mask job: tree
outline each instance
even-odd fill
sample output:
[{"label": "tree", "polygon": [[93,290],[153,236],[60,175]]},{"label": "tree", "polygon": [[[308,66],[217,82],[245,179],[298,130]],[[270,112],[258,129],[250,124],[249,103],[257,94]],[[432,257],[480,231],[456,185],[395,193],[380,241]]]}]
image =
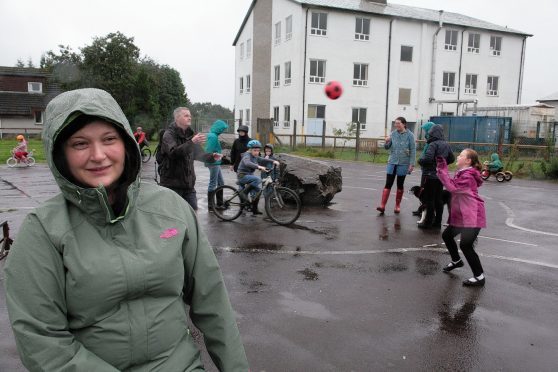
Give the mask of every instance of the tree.
[{"label": "tree", "polygon": [[22,68],[26,67],[25,66],[24,62],[22,61],[24,60],[18,59],[16,63],[15,67]]},{"label": "tree", "polygon": [[35,68],[35,66],[34,65],[31,57],[29,57],[27,63],[27,67],[30,68]]},{"label": "tree", "polygon": [[56,80],[62,83],[62,87],[68,90],[78,88],[81,77],[80,68],[82,61],[81,55],[73,51],[71,47],[59,44],[58,46],[59,50],[57,54],[51,50],[43,54],[40,61],[40,68],[45,69],[51,72]]}]

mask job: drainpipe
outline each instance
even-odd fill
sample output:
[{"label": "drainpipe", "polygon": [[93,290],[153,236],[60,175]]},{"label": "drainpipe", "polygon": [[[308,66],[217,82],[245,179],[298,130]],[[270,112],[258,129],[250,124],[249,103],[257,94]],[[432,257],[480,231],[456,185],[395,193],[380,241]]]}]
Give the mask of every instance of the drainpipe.
[{"label": "drainpipe", "polygon": [[461,76],[462,64],[463,50],[463,46],[464,44],[463,39],[464,33],[466,29],[464,29],[463,31],[462,29],[461,40],[461,45],[460,56],[458,74],[458,88],[457,97],[458,103],[457,101],[456,116],[460,115],[459,114],[459,112],[460,102],[459,104],[460,96]]},{"label": "drainpipe", "polygon": [[[304,50],[303,72],[302,90],[302,127],[303,129],[305,124],[305,97],[306,77],[306,69],[307,47],[307,39],[308,31],[307,33],[308,19],[308,14],[309,8],[306,9],[305,29]],[[303,134],[304,133],[304,129],[303,130]]]},{"label": "drainpipe", "polygon": [[389,99],[390,77],[391,52],[392,27],[393,20],[393,17],[390,21],[389,29],[388,48],[387,74],[386,95],[385,121],[384,136],[387,136],[388,130]]},{"label": "drainpipe", "polygon": [[519,78],[518,85],[517,98],[516,103],[519,104],[521,103],[521,93],[522,87],[523,73],[524,61],[525,53],[526,41],[526,37],[523,38],[523,39],[521,55],[520,63]]},{"label": "drainpipe", "polygon": [[439,25],[433,37],[432,57],[431,82],[430,93],[430,97],[429,101],[431,102],[435,100],[434,93],[435,85],[436,63],[437,41],[438,34],[442,28],[443,27],[442,16],[444,11],[440,9],[439,14]]}]

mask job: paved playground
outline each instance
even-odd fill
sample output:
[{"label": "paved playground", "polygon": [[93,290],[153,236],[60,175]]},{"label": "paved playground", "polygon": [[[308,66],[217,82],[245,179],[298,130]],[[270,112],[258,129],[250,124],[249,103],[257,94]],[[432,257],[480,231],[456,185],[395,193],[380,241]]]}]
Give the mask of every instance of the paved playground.
[{"label": "paved playground", "polygon": [[[201,208],[198,214],[218,257],[238,321],[252,371],[285,371],[456,370],[555,371],[558,362],[558,184],[514,179],[509,183],[498,183],[492,178],[479,190],[486,203],[488,228],[481,231],[477,248],[487,276],[486,287],[479,289],[462,287],[461,281],[471,276],[468,266],[445,275],[440,269],[449,261],[439,231],[420,231],[411,212],[419,203],[413,196],[406,193],[400,216],[393,215],[393,195],[384,216],[379,216],[375,210],[384,181],[384,166],[345,162],[331,162],[343,167],[343,189],[328,208],[304,208],[299,221],[291,227],[278,226],[262,217],[244,216],[233,222],[222,222],[207,212],[205,199],[208,171],[201,164],[197,164],[199,204]],[[11,169],[0,165],[0,222],[8,219],[15,239],[23,217],[33,208],[57,193],[57,188],[46,166],[39,165],[31,168]],[[8,321],[2,285],[0,291],[0,371],[24,371],[19,361]],[[153,165],[148,163],[143,172],[144,182],[153,182]],[[415,172],[406,181],[407,188],[419,183],[419,173]],[[224,173],[228,183],[234,183],[233,173],[227,169]],[[3,284],[3,261],[0,265],[0,280]]]}]

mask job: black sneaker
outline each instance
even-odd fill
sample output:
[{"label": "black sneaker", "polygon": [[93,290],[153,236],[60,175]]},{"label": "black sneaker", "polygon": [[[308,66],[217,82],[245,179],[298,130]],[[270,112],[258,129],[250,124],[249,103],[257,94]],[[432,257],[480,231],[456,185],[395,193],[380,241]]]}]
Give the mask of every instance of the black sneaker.
[{"label": "black sneaker", "polygon": [[443,268],[443,272],[450,272],[453,270],[464,266],[464,264],[462,260],[460,260],[456,262],[450,262],[447,266]]},{"label": "black sneaker", "polygon": [[481,287],[485,285],[485,278],[479,279],[475,278],[466,279],[468,280],[463,281],[463,286],[472,287]]}]

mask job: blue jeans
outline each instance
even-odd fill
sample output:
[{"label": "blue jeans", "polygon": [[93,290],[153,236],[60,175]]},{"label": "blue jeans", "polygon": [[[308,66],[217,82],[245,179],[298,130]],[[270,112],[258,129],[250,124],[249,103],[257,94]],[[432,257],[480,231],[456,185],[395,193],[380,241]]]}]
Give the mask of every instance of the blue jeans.
[{"label": "blue jeans", "polygon": [[210,177],[209,175],[208,193],[214,192],[216,188],[220,186],[224,185],[224,181],[220,165],[210,165],[208,166]]},{"label": "blue jeans", "polygon": [[244,186],[248,184],[252,186],[251,195],[255,195],[255,193],[260,191],[261,179],[260,177],[253,175],[246,175],[240,179],[239,182],[241,186]]}]

